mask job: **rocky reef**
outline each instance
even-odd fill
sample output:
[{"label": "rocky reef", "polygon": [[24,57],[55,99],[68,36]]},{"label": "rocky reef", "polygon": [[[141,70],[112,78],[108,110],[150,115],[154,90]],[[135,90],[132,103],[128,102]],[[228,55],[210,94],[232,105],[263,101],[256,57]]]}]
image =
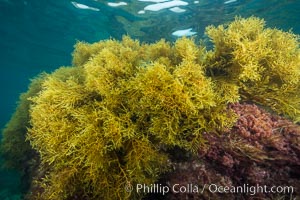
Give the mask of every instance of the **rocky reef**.
[{"label": "rocky reef", "polygon": [[[179,183],[183,188],[193,187],[197,186],[199,190],[182,192],[177,193],[178,189],[167,195],[167,199],[293,199],[299,196],[300,182],[300,172],[299,168],[300,162],[300,127],[290,121],[276,115],[271,114],[253,104],[241,104],[237,103],[230,106],[238,115],[237,123],[229,130],[221,134],[217,133],[205,133],[205,138],[209,144],[209,148],[200,148],[196,155],[190,156],[183,162],[179,160],[174,160],[173,165],[174,171],[164,177],[164,184],[171,186]],[[287,188],[290,186],[294,188]]]},{"label": "rocky reef", "polygon": [[[191,38],[182,38],[173,43],[162,40],[152,44],[142,43],[125,35],[121,41],[111,39],[91,44],[77,42],[73,55],[73,65],[69,67],[62,67],[50,74],[43,74],[33,81],[27,93],[21,96],[20,102],[15,114],[4,130],[1,148],[9,166],[16,166],[30,175],[30,187],[26,199],[82,199],[213,199],[290,198],[299,195],[300,173],[300,131],[298,123],[300,119],[300,63],[299,36],[292,33],[265,27],[265,21],[255,17],[245,18],[237,18],[227,25],[207,26],[206,33],[214,47],[208,50],[202,41],[199,45]],[[164,195],[160,193],[142,192],[137,189],[139,184],[171,187],[176,184],[189,185],[204,188],[211,184],[227,187],[242,185],[293,186],[295,191],[287,193],[260,193],[254,194],[233,192],[226,194],[208,191],[189,193],[171,191]]]}]

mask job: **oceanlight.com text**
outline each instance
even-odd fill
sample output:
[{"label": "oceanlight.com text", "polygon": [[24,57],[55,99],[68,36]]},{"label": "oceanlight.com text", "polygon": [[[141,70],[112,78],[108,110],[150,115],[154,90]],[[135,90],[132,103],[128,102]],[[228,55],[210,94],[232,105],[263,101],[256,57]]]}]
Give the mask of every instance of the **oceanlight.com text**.
[{"label": "oceanlight.com text", "polygon": [[188,184],[184,185],[180,184],[167,185],[157,184],[152,184],[148,185],[144,184],[137,184],[134,186],[129,183],[125,187],[126,192],[132,192],[134,189],[138,193],[150,194],[148,193],[156,194],[160,194],[165,195],[169,193],[197,193],[201,194],[205,191],[212,193],[222,193],[226,194],[227,193],[238,194],[255,195],[259,193],[273,193],[290,194],[294,193],[294,186],[274,186],[258,185],[260,184],[253,185],[245,184],[238,186],[223,186],[215,184],[205,184],[202,186],[195,184]]}]

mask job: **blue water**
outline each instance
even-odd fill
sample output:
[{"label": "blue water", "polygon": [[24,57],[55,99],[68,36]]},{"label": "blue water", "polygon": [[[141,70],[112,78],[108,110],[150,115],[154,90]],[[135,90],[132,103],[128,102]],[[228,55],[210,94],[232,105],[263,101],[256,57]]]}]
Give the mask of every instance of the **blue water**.
[{"label": "blue water", "polygon": [[[205,27],[210,24],[219,24],[233,20],[236,15],[247,17],[252,15],[264,18],[267,22],[267,26],[288,30],[292,29],[294,33],[300,34],[300,0],[238,0],[234,1],[218,0],[201,0],[197,2],[188,0],[189,5],[180,7],[186,11],[182,13],[175,13],[167,9],[156,12],[147,11],[143,14],[137,14],[151,2],[140,2],[136,0],[126,1],[128,5],[117,7],[107,6],[107,2],[120,2],[118,1],[111,1],[73,0],[76,2],[99,10],[84,9],[76,8],[72,1],[62,0],[0,0],[0,51],[1,69],[0,88],[1,97],[0,112],[0,127],[4,127],[14,110],[19,95],[26,90],[30,79],[43,71],[50,72],[62,65],[71,65],[71,54],[74,44],[77,40],[93,42],[103,39],[112,38],[120,39],[122,35],[127,34],[142,41],[152,42],[164,37],[171,42],[177,38],[171,34],[177,30],[190,28],[197,33],[197,38],[202,38]],[[0,172],[0,199],[18,199],[18,176],[13,172]]]}]

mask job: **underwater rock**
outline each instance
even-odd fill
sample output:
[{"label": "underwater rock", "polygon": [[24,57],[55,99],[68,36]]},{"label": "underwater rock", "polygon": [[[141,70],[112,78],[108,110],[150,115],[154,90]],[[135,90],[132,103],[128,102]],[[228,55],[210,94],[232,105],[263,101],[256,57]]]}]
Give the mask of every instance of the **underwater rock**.
[{"label": "underwater rock", "polygon": [[[300,181],[300,126],[295,124],[290,121],[276,115],[271,114],[253,104],[241,104],[237,103],[230,106],[238,115],[238,119],[235,125],[229,130],[222,133],[206,133],[204,137],[207,139],[208,145],[207,149],[200,148],[198,154],[189,158],[188,161],[182,162],[175,161],[172,164],[175,170],[164,177],[164,181],[171,186],[178,183],[184,185],[193,183],[200,188],[200,192],[192,193],[183,192],[179,193],[170,193],[166,199],[274,199],[283,198],[287,199],[299,197]],[[280,190],[287,186],[292,186],[293,190],[282,192],[273,193],[269,192],[273,186],[278,187]],[[217,187],[232,189],[226,192],[216,191]]]}]

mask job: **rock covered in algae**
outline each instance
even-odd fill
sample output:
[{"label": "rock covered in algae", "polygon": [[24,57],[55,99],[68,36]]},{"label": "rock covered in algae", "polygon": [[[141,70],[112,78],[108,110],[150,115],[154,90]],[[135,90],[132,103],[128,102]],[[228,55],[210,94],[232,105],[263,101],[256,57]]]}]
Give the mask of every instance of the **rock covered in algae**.
[{"label": "rock covered in algae", "polygon": [[[193,39],[181,38],[173,44],[162,40],[152,44],[141,43],[126,36],[121,41],[107,40],[91,44],[80,42],[76,44],[73,56],[73,67],[62,67],[49,75],[44,75],[39,83],[39,89],[28,96],[28,100],[26,124],[9,123],[4,131],[13,130],[11,126],[20,126],[22,131],[16,135],[13,131],[5,135],[2,144],[6,153],[15,152],[10,146],[17,144],[9,138],[18,137],[22,142],[26,133],[31,147],[39,156],[39,168],[27,199],[140,199],[147,195],[133,190],[130,194],[123,188],[128,184],[135,186],[140,183],[148,185],[157,182],[163,175],[173,170],[174,163],[188,162],[181,166],[193,166],[193,162],[198,162],[210,171],[207,175],[199,172],[199,176],[209,177],[222,167],[228,180],[242,183],[244,179],[237,181],[234,172],[249,176],[247,180],[254,182],[259,180],[258,171],[269,173],[270,169],[278,169],[272,158],[288,163],[295,158],[299,159],[298,142],[298,135],[288,132],[285,139],[280,138],[282,127],[267,114],[255,107],[257,114],[252,114],[252,107],[242,106],[235,103],[245,101],[260,105],[295,122],[299,121],[299,83],[300,57],[298,36],[291,33],[264,27],[264,21],[254,17],[246,19],[238,18],[228,26],[208,27],[207,33],[214,45],[214,49],[209,51],[202,45],[197,45]],[[292,122],[287,122],[282,119],[282,123],[294,127]],[[280,134],[273,137],[274,126]],[[236,166],[249,171],[235,171]],[[271,151],[275,146],[281,154]],[[214,178],[224,179],[222,173]],[[298,160],[291,164],[298,167]],[[237,134],[229,134],[227,130],[231,130]],[[283,180],[291,175],[282,175]],[[233,151],[230,146],[239,147]],[[20,158],[23,152],[16,152]],[[246,164],[254,167],[247,169]],[[271,149],[266,149],[269,144]],[[197,160],[193,160],[197,154]]]},{"label": "rock covered in algae", "polygon": [[[190,188],[190,192],[180,193],[169,193],[167,199],[287,199],[299,197],[300,181],[300,126],[295,124],[290,121],[276,115],[272,115],[255,105],[238,103],[230,106],[238,115],[238,119],[235,125],[229,130],[220,135],[216,133],[206,133],[204,136],[210,145],[207,149],[201,148],[196,156],[191,156],[188,161],[180,162],[175,160],[173,163],[174,171],[164,177],[164,181],[171,186],[180,183],[180,186],[186,188],[193,184],[199,188],[198,192],[194,192]],[[273,186],[274,192],[270,192]],[[227,192],[223,189],[227,187]]]},{"label": "rock covered in algae", "polygon": [[[42,85],[42,89],[38,95],[32,98],[32,104],[30,112],[31,120],[31,127],[28,132],[28,138],[33,148],[41,155],[41,166],[47,166],[48,170],[39,184],[44,189],[39,198],[48,199],[60,199],[79,194],[94,199],[124,199],[141,198],[143,194],[125,192],[124,186],[129,183],[133,185],[140,183],[150,184],[156,181],[160,174],[168,170],[168,150],[174,147],[180,147],[189,151],[196,151],[204,142],[202,135],[202,131],[221,130],[231,126],[235,120],[235,115],[227,107],[227,102],[232,102],[232,99],[223,99],[211,78],[206,76],[204,67],[199,61],[205,52],[191,40],[184,38],[172,45],[162,40],[154,44],[142,44],[125,36],[121,42],[113,40],[102,41],[91,45],[82,43],[77,44],[74,54],[74,67],[60,69],[46,77]],[[70,70],[78,73],[65,75]]]}]

